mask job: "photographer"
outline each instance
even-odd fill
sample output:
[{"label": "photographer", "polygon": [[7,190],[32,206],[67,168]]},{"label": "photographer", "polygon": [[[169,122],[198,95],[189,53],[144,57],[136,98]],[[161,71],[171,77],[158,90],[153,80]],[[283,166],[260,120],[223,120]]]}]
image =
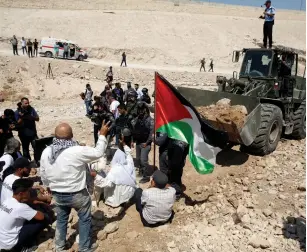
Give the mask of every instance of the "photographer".
[{"label": "photographer", "polygon": [[39,121],[39,117],[37,113],[34,108],[30,106],[28,98],[24,97],[18,105],[18,109],[15,112],[15,116],[18,126],[18,133],[20,140],[22,144],[23,154],[23,156],[31,160],[29,150],[30,142],[34,150],[33,141],[38,138],[37,137],[36,122],[37,122]]},{"label": "photographer", "polygon": [[4,148],[7,140],[13,136],[12,130],[15,129],[16,123],[17,123],[15,117],[14,111],[10,109],[6,109],[4,112],[4,113],[0,118],[0,157],[2,156],[4,152]]},{"label": "photographer", "polygon": [[108,123],[110,120],[109,129],[110,133],[111,131],[115,125],[115,120],[113,114],[108,110],[106,106],[101,103],[96,102],[93,106],[91,111],[90,112],[89,117],[94,124],[94,138],[95,144],[97,143],[98,139],[98,134],[102,126],[102,122],[105,121],[105,123]]}]

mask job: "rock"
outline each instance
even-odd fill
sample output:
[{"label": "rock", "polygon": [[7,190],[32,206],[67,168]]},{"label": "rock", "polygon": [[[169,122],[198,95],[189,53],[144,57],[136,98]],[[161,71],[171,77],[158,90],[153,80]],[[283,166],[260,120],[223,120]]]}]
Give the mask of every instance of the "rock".
[{"label": "rock", "polygon": [[105,230],[100,230],[97,234],[97,239],[101,241],[106,239],[107,237],[107,232],[106,234]]},{"label": "rock", "polygon": [[105,228],[104,227],[104,231],[108,234],[110,234],[116,232],[119,228],[119,223],[117,222],[113,222],[108,224],[107,224]]},{"label": "rock", "polygon": [[226,200],[233,206],[233,207],[237,209],[238,208],[238,204],[239,204],[237,199],[233,196],[232,196]]},{"label": "rock", "polygon": [[132,240],[138,237],[139,234],[135,231],[130,231],[132,232],[129,232],[126,234],[127,238],[132,239]]},{"label": "rock", "polygon": [[265,161],[266,165],[268,168],[272,168],[278,166],[278,165],[274,157],[270,156],[267,156]]},{"label": "rock", "polygon": [[231,104],[231,100],[227,98],[224,98],[222,99],[217,102],[216,103],[217,106],[230,106]]},{"label": "rock", "polygon": [[264,209],[262,213],[264,214],[264,216],[268,217],[272,215],[273,213],[271,209]]},{"label": "rock", "polygon": [[167,245],[167,247],[171,249],[176,247],[175,243],[173,240],[171,243],[170,241]]},{"label": "rock", "polygon": [[300,185],[296,188],[300,191],[306,191],[306,184],[305,183]]},{"label": "rock", "polygon": [[202,186],[197,186],[194,192],[194,194],[201,194],[203,190]]},{"label": "rock", "polygon": [[257,180],[262,180],[263,179],[263,175],[259,174],[257,174],[256,177]]},{"label": "rock", "polygon": [[242,223],[247,224],[251,223],[250,222],[250,216],[247,214],[245,214],[241,219]]},{"label": "rock", "polygon": [[279,196],[279,199],[284,200],[286,199],[286,196],[282,194],[279,194],[278,198]]},{"label": "rock", "polygon": [[85,80],[89,80],[90,78],[90,76],[89,75],[85,75],[84,78]]},{"label": "rock", "polygon": [[239,178],[235,178],[235,183],[240,184],[242,184],[242,180]]},{"label": "rock", "polygon": [[252,246],[254,248],[260,248],[265,249],[270,247],[271,246],[268,240],[264,239],[263,238],[256,235],[255,235],[250,238],[252,239],[250,239],[248,244]]},{"label": "rock", "polygon": [[240,204],[237,209],[236,212],[238,217],[241,222],[243,217],[243,216],[247,214],[248,214],[248,209],[242,205]]}]

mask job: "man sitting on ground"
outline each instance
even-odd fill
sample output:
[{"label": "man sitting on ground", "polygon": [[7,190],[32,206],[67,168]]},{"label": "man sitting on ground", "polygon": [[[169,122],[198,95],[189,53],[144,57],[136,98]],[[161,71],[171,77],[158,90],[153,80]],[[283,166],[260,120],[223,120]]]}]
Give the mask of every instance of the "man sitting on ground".
[{"label": "man sitting on ground", "polygon": [[[1,222],[0,229],[0,249],[9,250],[13,249],[13,251],[20,251],[24,248],[29,248],[33,246],[33,241],[38,234],[47,226],[47,222],[43,213],[35,210],[26,204],[21,202],[29,201],[30,195],[30,191],[33,185],[33,181],[26,179],[17,179],[12,186],[13,193],[13,197],[6,199],[0,206],[0,218]],[[33,250],[26,250],[29,251],[35,251]]]},{"label": "man sitting on ground", "polygon": [[140,214],[143,225],[147,227],[155,227],[164,224],[172,220],[173,215],[173,211],[172,209],[176,198],[175,196],[176,190],[168,185],[168,179],[166,175],[162,172],[160,170],[156,170],[153,174],[149,188],[142,191],[142,189],[138,188],[135,193],[136,205],[136,209]]},{"label": "man sitting on ground", "polygon": [[[12,167],[13,173],[7,176],[4,180],[2,185],[1,196],[0,200],[1,204],[6,200],[12,197],[13,195],[12,186],[13,184],[17,179],[29,177],[31,169],[29,160],[27,158],[21,157],[15,161]],[[35,200],[36,200],[49,203],[51,202],[51,197],[49,196],[45,196],[41,194],[44,192],[43,188],[39,187],[37,187],[32,189],[31,192],[31,203]],[[36,193],[38,192],[35,190],[40,190],[40,192],[42,193]]]}]

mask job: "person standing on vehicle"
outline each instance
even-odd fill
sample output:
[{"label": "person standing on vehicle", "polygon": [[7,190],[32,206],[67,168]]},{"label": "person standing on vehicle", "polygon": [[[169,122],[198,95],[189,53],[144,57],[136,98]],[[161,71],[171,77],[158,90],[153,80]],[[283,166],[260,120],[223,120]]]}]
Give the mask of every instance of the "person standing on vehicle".
[{"label": "person standing on vehicle", "polygon": [[54,49],[54,59],[57,58],[58,58],[59,54],[59,46],[58,42],[55,42]]},{"label": "person standing on vehicle", "polygon": [[21,105],[15,112],[15,117],[17,122],[19,126],[18,129],[18,133],[20,140],[22,144],[23,154],[23,156],[31,160],[29,149],[30,143],[34,149],[33,142],[36,138],[37,140],[37,135],[36,124],[39,120],[39,117],[37,113],[34,108],[30,106],[29,101],[29,99],[25,97],[24,96],[21,100]]},{"label": "person standing on vehicle", "polygon": [[38,48],[38,43],[36,38],[33,43],[34,49],[34,56],[36,56],[37,58]]},{"label": "person standing on vehicle", "polygon": [[263,28],[263,47],[266,48],[267,48],[267,40],[269,40],[269,48],[272,48],[273,38],[272,39],[273,28],[275,16],[275,8],[271,6],[271,1],[269,0],[267,1],[266,1],[264,5],[266,6],[266,8],[263,14],[264,14],[264,16],[260,16],[261,19],[265,19],[264,25]]},{"label": "person standing on vehicle", "polygon": [[64,59],[68,59],[69,47],[67,43],[65,41],[64,46],[64,50],[63,57]]},{"label": "person standing on vehicle", "polygon": [[12,39],[10,41],[12,45],[13,49],[13,54],[18,56],[18,39],[17,41],[15,34]]},{"label": "person standing on vehicle", "polygon": [[123,64],[124,62],[125,66],[126,67],[127,67],[126,60],[126,56],[125,52],[123,52],[122,57],[122,61],[120,66],[124,65]]},{"label": "person standing on vehicle", "polygon": [[31,57],[33,57],[33,48],[32,50],[33,42],[32,44],[31,39],[28,39],[27,44],[28,55],[29,59]]},{"label": "person standing on vehicle", "polygon": [[21,42],[22,49],[23,55],[24,55],[26,51],[26,55],[28,53],[26,45],[27,45],[27,43],[24,37],[22,37]]},{"label": "person standing on vehicle", "polygon": [[132,122],[132,132],[133,140],[136,144],[136,159],[139,166],[139,171],[143,178],[138,183],[146,183],[150,181],[150,176],[152,175],[153,171],[152,167],[149,164],[148,159],[149,153],[151,150],[152,136],[154,132],[154,120],[150,116],[149,110],[148,106],[144,103],[140,102],[137,108],[137,112],[138,116]]}]

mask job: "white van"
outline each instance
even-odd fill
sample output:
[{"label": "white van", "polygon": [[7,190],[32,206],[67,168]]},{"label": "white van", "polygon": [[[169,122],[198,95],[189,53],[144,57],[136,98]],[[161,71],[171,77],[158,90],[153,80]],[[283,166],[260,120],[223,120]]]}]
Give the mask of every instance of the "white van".
[{"label": "white van", "polygon": [[59,46],[59,53],[58,57],[63,59],[64,55],[64,43],[68,44],[70,48],[68,52],[68,59],[73,59],[83,61],[83,60],[88,58],[87,52],[83,49],[80,48],[77,44],[72,41],[63,39],[59,39],[47,37],[41,39],[39,47],[39,53],[41,56],[50,57],[48,58],[54,57],[54,52],[55,54],[54,47],[55,43],[57,42]]}]

